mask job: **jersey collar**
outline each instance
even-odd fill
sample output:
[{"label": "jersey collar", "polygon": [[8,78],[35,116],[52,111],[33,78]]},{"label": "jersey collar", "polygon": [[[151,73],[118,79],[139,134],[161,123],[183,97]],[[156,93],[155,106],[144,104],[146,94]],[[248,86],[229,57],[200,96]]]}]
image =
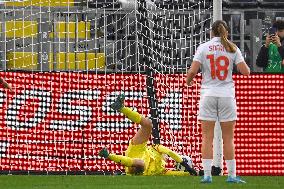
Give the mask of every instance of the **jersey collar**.
[{"label": "jersey collar", "polygon": [[221,38],[219,37],[214,37],[210,40],[216,42],[221,41]]}]

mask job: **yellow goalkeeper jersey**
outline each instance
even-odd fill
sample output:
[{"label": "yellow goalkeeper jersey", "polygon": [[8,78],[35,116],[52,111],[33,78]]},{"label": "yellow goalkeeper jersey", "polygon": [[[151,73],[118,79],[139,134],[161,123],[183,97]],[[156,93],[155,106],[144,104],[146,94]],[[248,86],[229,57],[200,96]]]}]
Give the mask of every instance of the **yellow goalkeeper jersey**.
[{"label": "yellow goalkeeper jersey", "polygon": [[[143,175],[162,175],[166,173],[166,167],[165,169],[166,162],[164,158],[164,155],[155,150],[152,146],[147,146],[147,144],[146,142],[142,144],[136,145],[132,145],[130,141],[130,143],[128,148],[126,151],[126,156],[143,160],[145,164],[145,169],[143,173]],[[126,168],[126,174],[130,175],[127,166]]]}]

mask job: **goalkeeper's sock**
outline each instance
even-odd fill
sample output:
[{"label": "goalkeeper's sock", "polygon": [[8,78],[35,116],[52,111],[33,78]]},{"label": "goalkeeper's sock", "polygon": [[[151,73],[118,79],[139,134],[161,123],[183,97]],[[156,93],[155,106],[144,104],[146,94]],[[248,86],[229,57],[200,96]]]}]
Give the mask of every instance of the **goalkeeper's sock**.
[{"label": "goalkeeper's sock", "polygon": [[236,177],[236,160],[234,159],[232,160],[225,160],[227,167],[228,172],[228,176],[235,177]]},{"label": "goalkeeper's sock", "polygon": [[140,124],[142,117],[142,115],[141,115],[137,112],[127,107],[122,107],[119,111],[124,114],[127,118],[134,122],[138,124]]},{"label": "goalkeeper's sock", "polygon": [[130,167],[133,165],[133,159],[129,157],[121,155],[111,154],[109,154],[108,158],[113,161],[117,163],[119,163],[125,166]]},{"label": "goalkeeper's sock", "polygon": [[205,177],[210,176],[211,177],[212,176],[211,173],[212,160],[213,161],[212,159],[202,159],[202,163],[204,171],[204,175]]},{"label": "goalkeeper's sock", "polygon": [[180,163],[184,162],[183,161],[182,157],[180,155],[164,146],[160,145],[155,145],[154,147],[158,152],[169,155],[169,156],[177,162]]}]

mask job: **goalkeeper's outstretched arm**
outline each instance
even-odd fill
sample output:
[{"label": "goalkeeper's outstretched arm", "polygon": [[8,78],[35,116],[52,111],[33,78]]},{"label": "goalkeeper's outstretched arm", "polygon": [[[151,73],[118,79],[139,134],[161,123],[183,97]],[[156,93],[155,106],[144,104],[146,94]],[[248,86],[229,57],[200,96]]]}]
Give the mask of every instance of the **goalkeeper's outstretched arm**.
[{"label": "goalkeeper's outstretched arm", "polygon": [[197,173],[196,170],[190,167],[179,154],[162,145],[153,145],[153,146],[159,153],[166,154],[176,161],[177,162],[181,164],[181,165],[185,167],[186,171],[190,173],[191,175],[195,175],[196,177]]},{"label": "goalkeeper's outstretched arm", "polygon": [[179,163],[181,163],[183,160],[181,156],[177,153],[162,145],[156,144],[158,145],[153,145],[153,146],[159,153],[166,154],[172,158],[174,160]]}]

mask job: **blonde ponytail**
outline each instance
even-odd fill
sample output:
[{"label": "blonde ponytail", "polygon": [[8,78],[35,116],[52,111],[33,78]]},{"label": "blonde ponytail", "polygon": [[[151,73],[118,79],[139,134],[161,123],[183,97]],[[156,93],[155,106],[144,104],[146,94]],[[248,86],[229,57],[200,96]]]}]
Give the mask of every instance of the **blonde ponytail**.
[{"label": "blonde ponytail", "polygon": [[236,45],[230,41],[228,40],[227,35],[227,30],[224,26],[223,24],[219,24],[218,28],[218,32],[221,39],[221,44],[225,47],[226,51],[231,53],[235,53],[237,49],[236,50]]}]

